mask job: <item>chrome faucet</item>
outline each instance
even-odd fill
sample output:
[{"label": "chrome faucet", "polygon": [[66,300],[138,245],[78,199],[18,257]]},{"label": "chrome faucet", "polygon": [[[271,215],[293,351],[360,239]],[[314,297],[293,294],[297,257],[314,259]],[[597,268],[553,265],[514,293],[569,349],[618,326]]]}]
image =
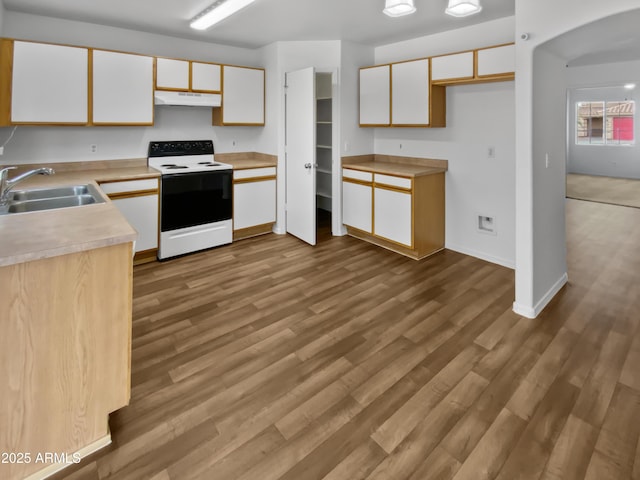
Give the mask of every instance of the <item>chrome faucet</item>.
[{"label": "chrome faucet", "polygon": [[9,200],[9,193],[14,186],[20,182],[36,174],[47,175],[51,175],[55,173],[54,169],[45,167],[29,171],[17,176],[10,180],[8,178],[8,172],[18,167],[12,166],[0,169],[0,206],[3,206],[7,204]]}]

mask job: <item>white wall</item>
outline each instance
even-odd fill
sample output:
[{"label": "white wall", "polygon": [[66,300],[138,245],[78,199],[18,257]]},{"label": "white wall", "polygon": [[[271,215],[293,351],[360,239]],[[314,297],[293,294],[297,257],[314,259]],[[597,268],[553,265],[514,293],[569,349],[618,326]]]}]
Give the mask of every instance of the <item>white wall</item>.
[{"label": "white wall", "polygon": [[[135,158],[147,157],[148,142],[154,140],[213,139],[217,153],[257,150],[262,127],[212,127],[211,109],[205,108],[171,107],[162,106],[155,109],[156,124],[151,127],[19,127],[0,158],[2,164],[40,163],[70,161],[81,161]],[[4,36],[12,38],[79,45],[127,51],[154,55],[255,66],[263,66],[260,51],[218,45],[135,31],[79,22],[5,11]],[[8,138],[13,128],[0,128],[0,145]],[[98,153],[90,154],[90,144],[98,145]]]},{"label": "white wall", "polygon": [[286,185],[286,165],[284,148],[285,132],[285,102],[284,95],[285,73],[314,66],[317,70],[328,70],[339,69],[341,60],[341,47],[339,41],[304,41],[300,42],[277,42],[260,49],[259,53],[268,73],[266,89],[267,115],[266,125],[258,138],[256,148],[260,152],[278,155],[277,208],[277,221],[273,230],[277,233],[286,233],[285,199]]},{"label": "white wall", "polygon": [[[386,129],[375,129],[375,153],[449,160],[449,170],[446,176],[446,247],[470,255],[513,268],[515,264],[515,171],[514,82],[499,82],[476,85],[447,87],[447,128],[423,129],[400,128]],[[377,48],[375,58],[376,64],[458,51],[511,42],[514,38],[514,18],[510,17],[443,33]],[[496,219],[497,235],[488,235],[477,230],[477,215],[492,216]],[[488,158],[488,147],[495,149],[495,158]]]},{"label": "white wall", "polygon": [[[564,230],[564,226],[557,223],[557,209],[563,201],[561,197],[564,187],[560,179],[564,176],[564,169],[557,168],[553,175],[539,175],[534,166],[545,160],[533,155],[555,148],[556,134],[548,138],[543,134],[533,133],[539,131],[545,132],[545,124],[549,119],[541,105],[534,117],[534,103],[542,100],[534,95],[534,82],[542,79],[534,77],[534,52],[538,46],[569,31],[607,16],[637,8],[637,0],[610,0],[606,2],[585,2],[581,0],[566,0],[562,2],[555,0],[516,0],[516,163],[516,299],[513,310],[523,315],[534,317],[540,312],[566,280],[566,272],[559,276],[556,268],[549,263],[565,258],[566,245],[560,235],[534,235],[535,225]],[[558,206],[547,212],[545,198],[555,198]],[[555,106],[547,105],[550,115],[555,111]],[[525,32],[530,36],[526,41],[520,38]],[[549,252],[543,257],[535,253],[544,251]]]},{"label": "white wall", "polygon": [[514,38],[515,18],[512,16],[486,22],[479,24],[400,42],[380,46],[375,49],[375,63],[379,64],[431,56],[513,42]]},{"label": "white wall", "polygon": [[349,42],[342,42],[340,78],[340,90],[341,98],[340,111],[341,133],[341,151],[342,156],[369,154],[373,152],[374,129],[359,128],[359,68],[372,65],[375,61],[374,51],[372,47]]},{"label": "white wall", "polygon": [[0,0],[0,37],[4,35],[4,22],[5,10],[4,5],[2,0]]},{"label": "white wall", "polygon": [[[533,216],[533,261],[535,278],[554,279],[562,284],[566,282],[567,267],[566,262],[565,209],[566,143],[566,69],[565,60],[539,47],[534,57],[534,98],[533,119],[535,127],[533,134],[533,182],[540,187],[533,190],[533,198],[536,209]],[[534,282],[534,298],[545,299],[550,287],[544,282]],[[548,248],[548,244],[557,245],[562,248]]]},{"label": "white wall", "polygon": [[577,145],[575,141],[576,135],[576,103],[586,101],[603,101],[640,100],[637,90],[630,90],[624,89],[623,85],[627,83],[635,83],[640,85],[640,61],[635,61],[578,67],[571,67],[567,69],[568,84],[570,88],[569,92],[568,125],[568,172],[592,175],[600,175],[627,178],[640,178],[640,141],[640,122],[635,122],[635,133],[636,143],[632,145]]},{"label": "white wall", "polygon": [[[149,141],[213,139],[216,153],[255,151],[261,128],[249,127],[211,127],[211,109],[198,107],[174,107],[162,106],[155,109],[155,125],[151,127],[87,127],[19,126],[4,150],[4,154],[0,159],[1,164],[20,164],[146,158]],[[0,144],[4,143],[13,130],[13,127],[0,128]],[[96,153],[90,153],[91,144],[98,146]]]}]

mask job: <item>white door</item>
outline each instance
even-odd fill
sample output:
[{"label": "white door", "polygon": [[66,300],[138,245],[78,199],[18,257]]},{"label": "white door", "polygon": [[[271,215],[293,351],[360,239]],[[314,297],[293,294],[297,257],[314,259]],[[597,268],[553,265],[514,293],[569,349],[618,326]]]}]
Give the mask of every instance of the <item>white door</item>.
[{"label": "white door", "polygon": [[286,128],[285,132],[286,158],[286,231],[312,245],[316,245],[316,170],[315,145],[316,141],[315,120],[316,116],[315,107],[315,71],[313,67],[305,69],[286,73]]}]

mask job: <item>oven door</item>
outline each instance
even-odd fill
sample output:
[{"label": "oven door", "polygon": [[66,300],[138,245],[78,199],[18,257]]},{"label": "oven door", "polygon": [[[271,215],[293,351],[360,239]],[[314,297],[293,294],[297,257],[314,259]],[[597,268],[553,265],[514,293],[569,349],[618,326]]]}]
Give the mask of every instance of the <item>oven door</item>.
[{"label": "oven door", "polygon": [[165,232],[232,219],[232,170],[215,170],[217,171],[173,174],[166,174],[161,176],[161,231]]}]

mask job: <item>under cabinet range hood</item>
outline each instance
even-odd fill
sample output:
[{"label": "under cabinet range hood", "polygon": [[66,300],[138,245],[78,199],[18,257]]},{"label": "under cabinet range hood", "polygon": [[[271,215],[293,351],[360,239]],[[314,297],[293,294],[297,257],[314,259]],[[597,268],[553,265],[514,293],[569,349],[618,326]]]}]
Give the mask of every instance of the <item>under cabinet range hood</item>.
[{"label": "under cabinet range hood", "polygon": [[186,106],[217,107],[221,106],[221,94],[212,94],[185,92],[167,91],[156,90],[154,94],[155,105]]}]

